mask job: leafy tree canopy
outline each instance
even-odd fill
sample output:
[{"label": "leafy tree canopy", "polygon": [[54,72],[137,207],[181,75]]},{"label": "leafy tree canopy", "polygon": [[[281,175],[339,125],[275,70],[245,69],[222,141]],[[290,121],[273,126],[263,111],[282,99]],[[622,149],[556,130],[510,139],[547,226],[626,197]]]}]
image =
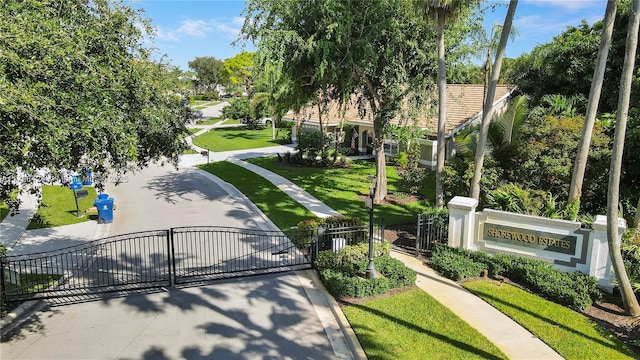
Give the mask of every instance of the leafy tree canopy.
[{"label": "leafy tree canopy", "polygon": [[200,83],[204,85],[210,85],[214,88],[220,84],[224,84],[228,79],[227,71],[223,71],[224,62],[213,57],[197,57],[188,63],[188,66],[195,71]]},{"label": "leafy tree canopy", "polygon": [[174,94],[178,90],[178,73],[173,68],[149,61],[149,52],[143,45],[143,32],[153,33],[148,24],[133,8],[106,0],[77,0],[51,1],[29,0],[3,2],[0,8],[0,102],[0,199],[16,206],[10,199],[10,192],[18,186],[25,188],[42,181],[69,181],[61,176],[62,170],[78,171],[86,167],[94,171],[98,185],[103,184],[109,172],[122,172],[147,165],[151,161],[165,158],[175,164],[186,145],[183,140],[188,111]]},{"label": "leafy tree canopy", "polygon": [[[569,97],[577,95],[588,96],[594,71],[603,23],[599,21],[590,26],[587,22],[583,21],[578,27],[569,26],[564,32],[557,36],[549,43],[536,46],[530,54],[525,54],[513,60],[506,75],[508,83],[515,84],[532,99],[532,105],[536,106],[544,95],[557,94]],[[600,112],[615,112],[618,99],[618,88],[621,75],[625,49],[625,43],[629,13],[629,1],[624,0],[620,3],[616,17],[608,58],[600,104]],[[636,79],[634,84],[631,101],[632,106],[640,100],[639,88],[640,84]],[[636,69],[639,63],[636,59]]]}]

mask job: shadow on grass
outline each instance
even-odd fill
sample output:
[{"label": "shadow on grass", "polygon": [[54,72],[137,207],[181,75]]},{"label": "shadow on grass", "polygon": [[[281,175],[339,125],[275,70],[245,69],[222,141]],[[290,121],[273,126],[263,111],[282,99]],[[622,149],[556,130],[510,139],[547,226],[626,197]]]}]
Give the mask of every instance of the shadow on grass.
[{"label": "shadow on grass", "polygon": [[[424,335],[449,344],[459,349],[486,359],[500,359],[502,358],[469,344],[449,337],[431,330],[423,328],[405,320],[388,314],[379,310],[369,308],[360,304],[356,304],[351,306],[353,306],[362,310],[368,312],[377,317],[382,318],[392,323],[399,324],[413,331],[419,332]],[[368,344],[377,344],[375,335],[366,335],[363,337],[370,338],[367,341]],[[383,349],[383,347],[378,345],[372,345],[379,349]],[[359,334],[358,333],[359,338],[363,336]],[[375,334],[375,330],[371,332]],[[371,345],[367,345],[368,349]]]},{"label": "shadow on grass", "polygon": [[[487,292],[473,289],[467,289],[481,298],[515,309],[520,312],[526,314],[543,322],[562,329],[567,332],[572,333],[579,337],[587,339],[600,345],[616,351],[621,351],[621,349],[615,346],[615,344],[608,343],[600,339],[581,332],[573,328],[547,317],[541,315],[529,309],[523,307],[512,302],[506,301]],[[609,336],[612,335],[604,329],[597,327],[596,330],[604,336]],[[577,313],[577,315],[582,316],[581,314]]]}]

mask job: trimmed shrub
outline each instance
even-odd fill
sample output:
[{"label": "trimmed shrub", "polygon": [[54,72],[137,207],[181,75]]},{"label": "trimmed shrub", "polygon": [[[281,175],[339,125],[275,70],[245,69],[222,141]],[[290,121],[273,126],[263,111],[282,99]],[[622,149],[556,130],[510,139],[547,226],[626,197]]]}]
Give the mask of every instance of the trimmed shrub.
[{"label": "trimmed shrub", "polygon": [[377,271],[382,276],[372,279],[364,278],[368,261],[368,247],[363,244],[353,246],[347,246],[336,253],[329,251],[323,251],[319,253],[316,263],[316,268],[324,285],[331,294],[336,297],[362,297],[382,294],[393,288],[408,286],[415,284],[416,276],[415,272],[408,268],[401,261],[391,258],[387,253],[373,260]]},{"label": "trimmed shrub", "polygon": [[444,276],[456,281],[470,277],[478,276],[482,270],[487,269],[491,275],[502,275],[547,299],[556,303],[578,309],[584,309],[590,306],[601,297],[601,292],[598,288],[597,280],[591,276],[578,272],[566,273],[556,269],[550,264],[540,260],[536,260],[508,254],[498,254],[491,256],[483,252],[472,252],[467,250],[451,248],[447,246],[437,246],[434,250],[432,260],[432,267]]},{"label": "trimmed shrub", "polygon": [[[470,255],[463,250],[451,248],[444,246],[435,246],[433,252],[431,262],[431,266],[437,271],[447,278],[457,281],[467,278],[479,276],[482,271],[486,266],[482,263],[476,262],[470,258]],[[452,249],[456,251],[449,251],[449,249]]]}]

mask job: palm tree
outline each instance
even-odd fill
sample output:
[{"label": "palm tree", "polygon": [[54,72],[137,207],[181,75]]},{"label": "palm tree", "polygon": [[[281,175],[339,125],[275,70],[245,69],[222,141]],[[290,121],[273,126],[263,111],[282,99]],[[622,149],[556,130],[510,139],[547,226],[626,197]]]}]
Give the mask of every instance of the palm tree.
[{"label": "palm tree", "polygon": [[633,83],[636,50],[638,42],[638,33],[640,22],[640,0],[632,0],[631,10],[627,32],[625,56],[621,79],[616,118],[616,125],[611,160],[607,201],[607,224],[608,246],[625,311],[632,316],[640,316],[640,306],[631,286],[623,261],[618,240],[618,213],[619,191],[622,160],[632,81]]},{"label": "palm tree", "polygon": [[463,6],[473,6],[478,1],[451,0],[413,0],[413,6],[426,21],[434,21],[436,26],[437,32],[438,72],[437,89],[438,87],[438,115],[437,148],[436,185],[436,206],[440,207],[444,207],[444,193],[442,183],[442,174],[444,169],[445,155],[446,96],[445,46],[444,37],[444,31],[446,26],[450,23],[456,21],[460,14]]},{"label": "palm tree", "polygon": [[577,154],[573,169],[568,200],[568,204],[576,204],[580,199],[590,144],[603,82],[607,59],[609,49],[614,25],[615,16],[617,8],[617,0],[608,0],[604,18],[604,26],[602,31],[595,69],[593,79],[591,85],[586,113]]},{"label": "palm tree", "polygon": [[517,6],[519,0],[510,0],[508,10],[505,19],[500,40],[496,54],[496,58],[491,73],[491,80],[489,84],[484,102],[482,122],[482,126],[478,140],[475,160],[474,175],[471,184],[470,196],[479,200],[480,188],[480,182],[483,166],[486,141],[493,110],[493,101],[500,73],[502,62],[504,55],[508,38],[511,32],[511,27]]}]

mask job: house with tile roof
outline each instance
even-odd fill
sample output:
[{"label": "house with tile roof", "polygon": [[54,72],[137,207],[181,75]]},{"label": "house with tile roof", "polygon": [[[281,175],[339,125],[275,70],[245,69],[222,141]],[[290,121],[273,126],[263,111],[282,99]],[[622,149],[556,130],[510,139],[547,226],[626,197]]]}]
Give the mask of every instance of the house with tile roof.
[{"label": "house with tile roof", "polygon": [[[455,152],[454,136],[467,126],[479,124],[482,118],[484,86],[480,84],[448,84],[446,105],[447,115],[445,133],[447,157],[452,156]],[[373,139],[373,116],[369,110],[362,116],[355,105],[341,111],[336,103],[330,103],[322,116],[322,125],[325,133],[335,135],[342,132],[347,139],[351,139],[351,145],[361,153],[370,153]],[[436,138],[438,117],[437,110],[428,110],[410,120],[399,116],[391,120],[392,124],[400,125],[413,124],[426,132],[426,137],[420,142],[421,152],[421,164],[432,168],[436,166]],[[318,131],[320,124],[319,112],[317,106],[310,106],[299,112],[300,120],[296,121],[295,116],[291,113],[287,114],[283,119],[293,122],[292,136],[295,144],[299,126],[301,132]],[[503,85],[497,85],[494,101],[494,114],[500,114],[506,110],[508,101],[515,90],[515,86]],[[399,145],[392,139],[386,139],[385,144],[385,153],[390,156],[397,154]],[[345,124],[352,132],[344,134]]]}]

